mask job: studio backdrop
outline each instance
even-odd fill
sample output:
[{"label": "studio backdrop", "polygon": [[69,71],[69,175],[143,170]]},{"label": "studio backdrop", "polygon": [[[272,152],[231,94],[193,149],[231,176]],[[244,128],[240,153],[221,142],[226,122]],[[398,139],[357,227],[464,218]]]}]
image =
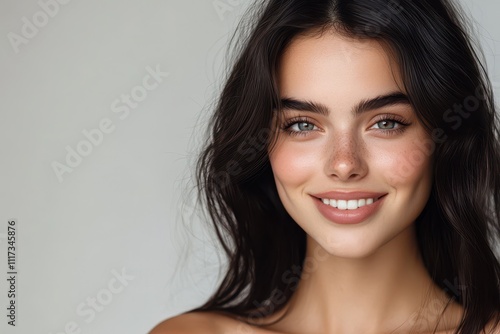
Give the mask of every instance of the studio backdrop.
[{"label": "studio backdrop", "polygon": [[[227,71],[229,39],[252,0],[202,0],[184,1],[162,0],[5,0],[0,2],[0,239],[0,332],[29,334],[117,333],[126,334],[146,333],[158,322],[201,304],[214,291],[223,259],[195,204],[193,173],[196,156],[203,141],[211,112]],[[473,28],[482,48],[497,97],[500,93],[500,26],[500,2],[493,0],[462,0],[462,5],[475,22]]]}]

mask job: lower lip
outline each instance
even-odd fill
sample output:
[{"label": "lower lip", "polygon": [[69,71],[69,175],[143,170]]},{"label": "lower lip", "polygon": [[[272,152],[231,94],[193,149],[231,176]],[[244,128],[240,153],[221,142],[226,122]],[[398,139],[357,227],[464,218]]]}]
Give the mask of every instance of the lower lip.
[{"label": "lower lip", "polygon": [[319,211],[324,217],[333,222],[339,224],[356,224],[360,223],[364,221],[377,212],[381,205],[386,195],[384,195],[372,204],[366,205],[354,210],[342,210],[323,203],[321,199],[315,198],[314,199]]}]

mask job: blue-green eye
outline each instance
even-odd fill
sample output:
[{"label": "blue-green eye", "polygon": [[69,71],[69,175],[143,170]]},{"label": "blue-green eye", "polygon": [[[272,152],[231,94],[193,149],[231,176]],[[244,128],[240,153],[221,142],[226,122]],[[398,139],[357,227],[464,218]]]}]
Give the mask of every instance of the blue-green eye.
[{"label": "blue-green eye", "polygon": [[394,129],[398,123],[399,122],[397,122],[393,120],[383,120],[376,123],[377,124],[379,129],[385,129],[387,130]]},{"label": "blue-green eye", "polygon": [[282,126],[282,130],[286,132],[291,135],[306,135],[311,132],[313,131],[317,131],[318,127],[313,123],[307,119],[303,118],[296,118],[289,120]]},{"label": "blue-green eye", "polygon": [[374,124],[371,128],[372,129],[378,130],[383,133],[388,135],[391,134],[395,134],[403,132],[411,123],[408,122],[399,116],[393,115],[380,115],[380,117]]},{"label": "blue-green eye", "polygon": [[290,128],[294,128],[294,131],[310,131],[314,130],[315,126],[314,124],[307,122],[297,122],[291,125]]}]

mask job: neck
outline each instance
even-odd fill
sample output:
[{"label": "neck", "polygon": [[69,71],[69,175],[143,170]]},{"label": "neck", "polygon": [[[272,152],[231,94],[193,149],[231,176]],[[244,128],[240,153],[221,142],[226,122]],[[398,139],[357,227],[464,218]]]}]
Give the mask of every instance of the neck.
[{"label": "neck", "polygon": [[[315,328],[318,333],[373,333],[390,332],[397,328],[403,332],[408,332],[420,311],[430,303],[442,311],[448,300],[444,293],[434,284],[423,263],[419,250],[413,225],[412,226],[371,255],[363,258],[342,258],[327,254],[313,239],[308,238],[306,258],[300,282],[289,304],[286,317],[289,325],[296,328],[301,324],[292,319],[299,319],[305,328]],[[426,314],[426,320],[429,326],[435,325],[441,312],[434,310],[433,314]]]}]

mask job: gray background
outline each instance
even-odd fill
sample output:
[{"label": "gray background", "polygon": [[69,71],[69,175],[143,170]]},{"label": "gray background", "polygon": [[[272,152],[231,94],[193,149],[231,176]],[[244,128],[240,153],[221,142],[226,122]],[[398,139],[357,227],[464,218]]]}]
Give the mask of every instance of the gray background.
[{"label": "gray background", "polygon": [[[210,1],[130,0],[73,0],[48,9],[53,16],[40,14],[42,5],[56,0],[22,1],[0,1],[1,32],[0,47],[0,151],[2,160],[0,174],[0,299],[0,332],[5,333],[66,333],[75,323],[81,333],[145,333],[160,321],[202,303],[212,290],[216,279],[219,249],[211,245],[209,233],[200,226],[201,220],[194,209],[191,176],[194,159],[207,124],[206,117],[222,82],[227,41],[249,1],[225,0]],[[500,67],[496,64],[500,50],[499,2],[492,0],[464,0],[465,9],[476,19],[475,29],[484,49],[489,72],[497,94],[500,88]],[[7,325],[6,238],[8,219],[17,218],[18,247],[17,324],[15,328]],[[76,151],[78,147],[88,154],[71,170],[57,177],[52,164],[66,164],[67,149]],[[113,128],[91,147],[81,144],[86,138],[83,132],[98,128],[103,121]],[[39,22],[38,31],[24,30],[32,35],[16,47],[8,40],[15,34],[21,36],[26,20]],[[165,74],[158,84],[146,90],[142,79],[156,68]],[[134,93],[138,104],[125,115],[121,95]],[[116,275],[123,272],[127,275],[122,281],[116,280]]]}]

